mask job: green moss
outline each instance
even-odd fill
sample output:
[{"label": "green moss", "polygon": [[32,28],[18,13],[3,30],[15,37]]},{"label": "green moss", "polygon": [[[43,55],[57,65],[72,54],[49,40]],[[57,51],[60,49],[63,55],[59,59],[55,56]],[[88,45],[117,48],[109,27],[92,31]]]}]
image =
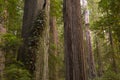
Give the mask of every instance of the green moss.
[{"label": "green moss", "polygon": [[25,55],[26,57],[24,61],[27,68],[31,73],[32,75],[35,69],[36,57],[38,53],[40,46],[44,45],[43,44],[42,42],[43,42],[42,38],[43,39],[44,32],[46,27],[46,23],[47,19],[46,21],[46,15],[44,10],[41,10],[36,18],[33,23],[33,26],[31,28],[29,32],[30,32],[30,36],[27,41],[29,41],[26,43],[28,44],[24,46],[26,46],[26,48],[25,52],[26,50]]},{"label": "green moss", "polygon": [[44,29],[46,26],[46,18],[45,11],[43,10],[41,10],[39,14],[36,18],[30,32],[31,34],[31,36],[29,38],[29,42],[28,46],[31,48],[37,48],[39,40],[43,33]]}]

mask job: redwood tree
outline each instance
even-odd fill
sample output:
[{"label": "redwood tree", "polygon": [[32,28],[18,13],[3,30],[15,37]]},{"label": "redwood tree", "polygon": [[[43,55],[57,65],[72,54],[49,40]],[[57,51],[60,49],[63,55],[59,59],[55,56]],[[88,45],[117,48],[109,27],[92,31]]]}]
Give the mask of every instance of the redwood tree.
[{"label": "redwood tree", "polygon": [[83,40],[83,32],[81,23],[82,23],[81,15],[80,0],[64,0],[64,11],[63,9],[64,13],[64,29],[65,45],[65,54],[66,70],[66,80],[86,80],[86,76],[85,61],[84,53]]},{"label": "redwood tree", "polygon": [[49,53],[49,80],[58,80],[57,76],[58,77],[57,73],[58,75],[57,69],[58,71],[57,67],[58,69],[57,64],[57,59],[58,55],[57,50],[58,36],[57,30],[56,17],[54,16],[50,16],[50,40]]},{"label": "redwood tree", "polygon": [[27,69],[31,72],[32,75],[34,72],[35,78],[35,80],[47,80],[48,78],[48,48],[49,42],[48,44],[49,40],[48,38],[49,36],[49,25],[48,27],[49,23],[49,0],[25,0],[24,12],[23,21],[22,32],[23,44],[20,49],[20,52],[18,56],[18,60],[22,61]]}]

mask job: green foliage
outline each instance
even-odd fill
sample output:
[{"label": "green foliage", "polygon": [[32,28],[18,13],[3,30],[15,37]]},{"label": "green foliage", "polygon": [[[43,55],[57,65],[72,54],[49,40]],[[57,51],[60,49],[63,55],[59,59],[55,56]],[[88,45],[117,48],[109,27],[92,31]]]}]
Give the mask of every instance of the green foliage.
[{"label": "green foliage", "polygon": [[13,63],[17,58],[17,55],[18,49],[21,44],[21,42],[22,40],[14,35],[9,33],[7,33],[1,36],[0,47],[2,50],[3,51],[5,52],[4,56],[5,58],[5,62],[6,66],[9,64]]},{"label": "green foliage", "polygon": [[15,35],[8,33],[1,36],[1,38],[2,41],[0,43],[0,47],[4,49],[10,51],[8,50],[13,50],[19,47],[21,43],[21,39],[16,37]]},{"label": "green foliage", "polygon": [[[22,17],[21,17],[23,13],[23,9],[22,11],[23,5],[23,1],[21,0],[8,0],[8,2],[6,4],[7,11],[9,16],[7,17],[8,19],[7,18],[8,22],[6,24],[9,30],[14,31],[12,32],[20,30],[21,25],[22,23],[21,24],[22,20]],[[10,6],[10,7],[9,8],[9,6]]]},{"label": "green foliage", "polygon": [[20,35],[20,31],[22,22],[23,8],[23,0],[5,0],[7,1],[3,0],[0,0],[0,23],[2,23],[5,27],[6,28],[8,29],[8,32],[14,34],[18,36]]},{"label": "green foliage", "polygon": [[38,46],[38,42],[39,44],[40,37],[43,37],[43,32],[46,27],[46,15],[44,10],[41,10],[39,14],[36,19],[35,18],[34,24],[31,28],[30,30],[32,30],[30,32],[31,36],[29,37],[28,46],[31,48],[37,48]]},{"label": "green foliage", "polygon": [[60,17],[61,17],[62,13],[62,0],[49,0],[51,1],[50,4],[50,13],[52,16],[56,16],[57,18]]},{"label": "green foliage", "polygon": [[120,80],[120,74],[119,73],[117,74],[114,72],[109,70],[105,72],[102,77],[98,77],[95,79],[93,80]]},{"label": "green foliage", "polygon": [[31,80],[31,76],[29,72],[25,69],[15,64],[13,64],[9,65],[8,67],[6,67],[5,72],[4,76],[5,74],[5,79],[3,80]]},{"label": "green foliage", "polygon": [[[95,0],[100,2],[95,6],[94,7],[95,3],[91,5],[90,6],[90,7],[93,12],[91,12],[92,14],[90,16],[92,24],[91,30],[95,33],[94,34],[95,41],[93,41],[93,43],[95,46],[93,46],[95,55],[95,60],[97,64],[96,67],[98,67],[99,66],[98,61],[100,57],[102,65],[102,69],[103,73],[102,76],[95,80],[120,80],[120,79],[119,75],[120,76],[119,72],[120,67],[119,63],[120,59],[119,60],[120,54],[119,56],[120,50],[120,36],[119,38],[120,34],[119,32],[120,30],[120,7],[119,3],[120,5],[120,0]],[[114,56],[115,60],[115,64],[116,62],[115,66],[113,65],[114,61],[112,60]],[[117,74],[114,69],[115,67],[116,65],[116,68],[118,72]],[[100,56],[96,56],[98,55],[95,53],[100,53]],[[110,38],[110,34],[112,38],[112,41]],[[96,44],[96,40],[98,41],[97,45]],[[98,45],[98,49],[96,49],[96,45],[97,47]],[[113,44],[111,45],[111,40],[112,42]],[[89,0],[89,1],[93,2],[90,0]],[[95,10],[97,11],[94,11]],[[97,69],[98,71],[98,68]]]},{"label": "green foliage", "polygon": [[118,14],[120,11],[120,5],[119,7],[120,1],[118,0],[113,0],[115,1],[111,0],[102,0],[99,2],[99,6],[102,12],[108,13],[108,11],[111,15],[111,13],[114,14]]}]

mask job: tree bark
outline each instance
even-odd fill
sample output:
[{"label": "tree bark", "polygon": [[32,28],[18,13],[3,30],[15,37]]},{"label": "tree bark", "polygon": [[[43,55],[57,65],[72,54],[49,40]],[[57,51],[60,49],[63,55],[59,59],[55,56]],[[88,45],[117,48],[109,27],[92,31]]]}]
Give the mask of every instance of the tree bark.
[{"label": "tree bark", "polygon": [[58,76],[57,67],[57,60],[56,62],[57,58],[57,47],[58,39],[58,35],[56,25],[56,17],[54,16],[50,16],[50,41],[49,54],[49,80],[58,80]]},{"label": "tree bark", "polygon": [[48,80],[48,54],[49,38],[49,0],[25,0],[24,12],[23,21],[22,32],[23,44],[20,49],[18,57],[18,60],[22,61],[27,69],[32,73],[30,74],[34,74],[34,76],[35,80]]},{"label": "tree bark", "polygon": [[89,78],[94,79],[96,76],[96,71],[95,66],[94,57],[92,51],[92,47],[90,33],[89,28],[89,24],[86,24],[85,28],[86,26],[86,36],[87,50],[87,54],[88,68],[88,72]]},{"label": "tree bark", "polygon": [[109,27],[109,40],[111,48],[109,49],[111,49],[112,57],[112,67],[114,72],[117,73],[118,72],[117,67],[116,60],[115,59],[115,55],[113,42],[112,33],[111,27]]},{"label": "tree bark", "polygon": [[96,44],[95,42],[96,46],[96,51],[98,62],[97,60],[98,65],[98,69],[97,74],[98,72],[98,77],[101,77],[103,73],[102,63],[101,56],[99,48],[99,43],[98,42],[99,40],[96,34],[95,36],[96,42],[95,40]]},{"label": "tree bark", "polygon": [[4,72],[5,64],[5,56],[3,55],[5,55],[4,51],[0,49],[0,80],[3,80],[4,76]]},{"label": "tree bark", "polygon": [[80,0],[64,0],[64,30],[65,46],[65,54],[66,70],[66,80],[86,80],[86,76],[85,61],[83,42],[83,32],[81,24],[82,20],[81,17]]},{"label": "tree bark", "polygon": [[[5,63],[5,51],[3,51],[0,47],[0,80],[3,80],[4,76]],[[1,23],[0,25],[0,36],[6,33],[6,27],[5,29]],[[2,42],[1,38],[0,41],[1,42]]]}]

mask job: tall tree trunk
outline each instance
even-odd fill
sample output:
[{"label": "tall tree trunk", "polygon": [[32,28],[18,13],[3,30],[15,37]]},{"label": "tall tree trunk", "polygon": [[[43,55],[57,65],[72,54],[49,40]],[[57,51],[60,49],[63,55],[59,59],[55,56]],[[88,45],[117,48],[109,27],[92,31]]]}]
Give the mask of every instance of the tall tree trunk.
[{"label": "tall tree trunk", "polygon": [[[0,80],[3,80],[4,77],[4,68],[5,68],[5,52],[0,48]],[[0,35],[3,32],[1,31],[1,26],[0,26]],[[0,39],[0,42],[1,42],[1,39]],[[1,25],[1,24],[0,24]]]},{"label": "tall tree trunk", "polygon": [[57,57],[57,47],[58,39],[58,35],[56,25],[56,17],[52,16],[50,18],[50,41],[49,54],[49,80],[58,80],[58,76],[57,78],[58,75],[57,72],[58,74],[57,69],[57,59],[56,61]]},{"label": "tall tree trunk", "polygon": [[0,80],[3,80],[4,69],[5,65],[5,57],[3,52],[0,48]]},{"label": "tall tree trunk", "polygon": [[84,51],[83,47],[84,49],[83,44],[83,32],[81,24],[82,20],[81,17],[80,0],[64,0],[64,32],[65,36],[64,34],[65,38],[65,54],[66,70],[66,80],[86,80],[86,75],[85,62]]},{"label": "tall tree trunk", "polygon": [[[0,48],[0,80],[3,80],[4,77],[4,69],[5,69],[5,51],[2,50],[2,48]],[[3,27],[3,24],[5,26],[5,21],[4,20],[0,23],[0,37],[1,37],[1,35],[5,34],[7,31],[6,31],[6,28]],[[4,16],[6,17],[4,18],[6,21],[7,17],[6,16],[7,16],[7,13],[6,12],[4,12]],[[0,42],[2,42],[2,39],[0,38]],[[5,11],[5,10],[4,10]]]},{"label": "tall tree trunk", "polygon": [[97,74],[98,72],[98,77],[101,77],[103,73],[103,69],[102,66],[103,68],[102,63],[101,56],[99,48],[99,42],[98,44],[99,39],[98,39],[97,35],[95,35],[96,43],[96,51],[98,62],[97,60],[98,65],[98,69]]},{"label": "tall tree trunk", "polygon": [[49,38],[48,40],[49,36],[49,0],[25,0],[24,14],[23,18],[22,35],[23,40],[23,44],[20,49],[20,52],[18,56],[18,60],[22,61],[26,67],[31,73],[32,75],[34,72],[35,78],[35,80],[48,80],[48,52]]},{"label": "tall tree trunk", "polygon": [[87,47],[87,51],[88,55],[87,56],[88,64],[88,68],[89,74],[88,72],[90,79],[94,79],[96,76],[96,71],[95,66],[94,57],[92,51],[92,47],[90,33],[89,28],[89,24],[86,24],[85,28],[86,26],[86,39]]},{"label": "tall tree trunk", "polygon": [[111,27],[109,27],[109,40],[111,48],[109,49],[111,49],[112,57],[112,67],[114,72],[117,73],[117,66],[115,58],[115,55],[113,42],[112,34]]},{"label": "tall tree trunk", "polygon": [[53,47],[57,48],[54,50],[54,55],[57,55],[57,50],[58,37],[57,26],[56,17],[55,16],[51,16],[50,19],[50,35],[51,43],[56,46]]}]

